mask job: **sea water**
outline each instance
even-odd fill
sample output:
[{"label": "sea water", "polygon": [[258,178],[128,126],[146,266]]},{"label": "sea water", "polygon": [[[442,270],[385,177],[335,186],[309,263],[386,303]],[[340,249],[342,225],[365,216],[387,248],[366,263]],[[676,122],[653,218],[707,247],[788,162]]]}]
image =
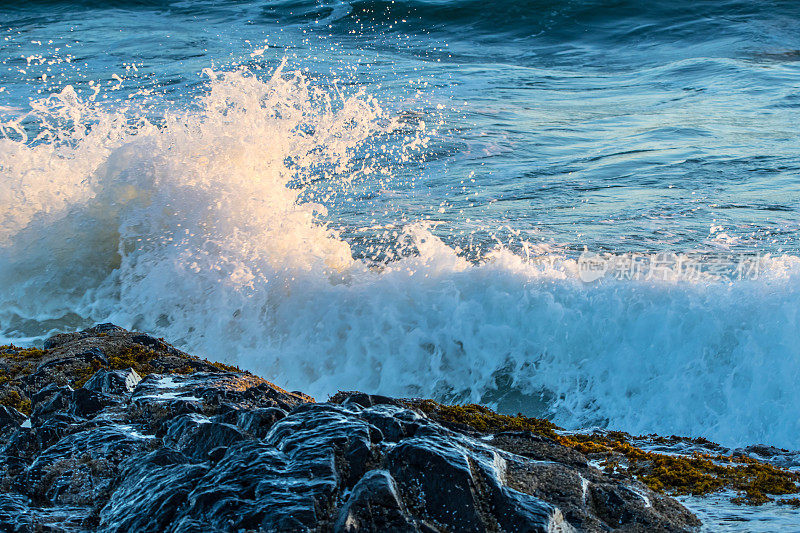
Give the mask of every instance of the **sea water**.
[{"label": "sea water", "polygon": [[0,334],[3,342],[34,342],[53,332],[74,330],[107,321],[164,337],[187,351],[238,365],[322,400],[339,389],[485,403],[506,411],[546,417],[567,428],[605,426],[631,432],[702,436],[730,446],[758,443],[800,448],[800,238],[800,142],[800,5],[786,1],[511,1],[435,0],[135,1],[110,3],[76,0],[1,4],[0,27]]}]

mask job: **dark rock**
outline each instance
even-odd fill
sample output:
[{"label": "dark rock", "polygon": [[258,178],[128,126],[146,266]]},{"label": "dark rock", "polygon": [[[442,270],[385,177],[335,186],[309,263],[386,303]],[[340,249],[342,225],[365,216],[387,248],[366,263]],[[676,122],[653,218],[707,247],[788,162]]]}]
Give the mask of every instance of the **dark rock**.
[{"label": "dark rock", "polygon": [[40,363],[35,371],[23,377],[21,381],[25,383],[31,395],[49,384],[56,383],[60,385],[77,381],[84,372],[89,372],[93,369],[98,369],[108,364],[108,359],[101,349],[94,347],[57,357],[52,357]]},{"label": "dark rock", "polygon": [[276,407],[287,410],[311,400],[309,397],[295,395],[278,388],[262,379],[248,374],[227,372],[216,372],[212,373],[194,373],[183,375],[170,375],[152,374],[148,376],[137,385],[132,397],[134,401],[145,401],[162,402],[177,399],[196,402],[210,408],[217,409],[225,405],[227,409],[249,409],[265,407]]},{"label": "dark rock", "polygon": [[27,417],[22,413],[12,407],[0,405],[0,447],[7,442],[9,437],[24,423]]},{"label": "dark rock", "polygon": [[250,410],[244,410],[236,411],[236,425],[249,434],[257,438],[264,438],[275,423],[280,420],[286,417],[287,413],[282,409],[274,407],[258,408]]},{"label": "dark rock", "polygon": [[552,461],[576,467],[583,468],[589,466],[586,457],[582,454],[574,450],[558,444],[550,439],[526,431],[522,432],[503,432],[494,434],[490,442],[494,446],[521,456],[540,461]]},{"label": "dark rock", "polygon": [[127,370],[108,370],[102,369],[97,372],[84,384],[83,388],[85,389],[104,393],[122,395],[132,393],[136,386],[142,379],[136,371],[129,367]]},{"label": "dark rock", "polygon": [[379,531],[389,533],[400,533],[419,530],[410,517],[405,511],[395,482],[389,473],[383,470],[374,470],[365,474],[355,487],[340,511],[334,528],[334,532],[349,533]]},{"label": "dark rock", "polygon": [[168,344],[164,341],[145,334],[141,334],[139,335],[135,335],[131,337],[131,341],[138,344],[173,355],[184,355],[184,353]]},{"label": "dark rock", "polygon": [[35,393],[31,394],[31,400],[34,407],[41,403],[50,399],[54,395],[66,391],[71,393],[72,388],[68,386],[61,386],[54,383],[51,383],[41,389]]},{"label": "dark rock", "polygon": [[47,370],[57,366],[70,365],[81,360],[85,362],[99,361],[102,365],[108,365],[108,360],[105,354],[98,348],[93,347],[85,351],[67,357],[49,360],[42,363],[37,367],[37,376]]},{"label": "dark rock", "polygon": [[209,452],[219,447],[227,447],[234,443],[243,439],[244,435],[239,429],[231,425],[212,421],[198,413],[178,416],[166,424],[166,433],[163,438],[165,444],[197,460],[202,460],[206,458]]},{"label": "dark rock", "polygon": [[66,435],[80,430],[84,420],[67,413],[58,412],[40,422],[40,425],[31,427],[21,427],[9,437],[8,441],[0,450],[0,454],[29,459],[36,456],[40,451],[53,445]]},{"label": "dark rock", "polygon": [[390,452],[387,459],[390,471],[404,492],[411,496],[412,502],[416,503],[416,511],[426,518],[439,523],[448,523],[457,531],[477,531],[482,529],[483,523],[480,514],[480,506],[476,504],[473,493],[476,489],[467,455],[464,451],[431,434],[430,438],[416,437],[401,443]]},{"label": "dark rock", "polygon": [[297,406],[310,401],[310,397],[287,392],[273,385],[258,378],[235,373],[219,374],[216,380],[207,380],[207,384],[194,389],[208,405],[221,405],[225,403],[240,408],[250,409],[264,407],[275,407],[285,410],[289,410]]},{"label": "dark rock", "polygon": [[79,334],[57,334],[45,340],[43,344],[43,348],[49,350],[76,339]]},{"label": "dark rock", "polygon": [[390,405],[399,406],[402,404],[397,400],[390,397],[378,395],[373,395],[355,391],[345,392],[340,391],[330,399],[330,403],[335,403],[351,407],[355,405],[366,408],[378,405]]},{"label": "dark rock", "polygon": [[589,505],[596,516],[610,528],[622,532],[634,532],[645,531],[649,532],[688,531],[699,525],[699,521],[688,515],[683,508],[673,500],[654,494],[650,495],[641,487],[637,488],[630,486],[607,482],[590,484],[588,497]]},{"label": "dark rock", "polygon": [[4,494],[0,493],[0,527],[4,531],[11,533],[34,531],[36,526],[35,518],[30,510],[30,500],[22,495],[16,494]]},{"label": "dark rock", "polygon": [[362,418],[381,431],[384,440],[391,442],[398,442],[405,438],[413,437],[417,430],[423,425],[427,424],[427,421],[414,411],[407,409],[390,405],[378,405],[378,406],[363,410],[361,413]]},{"label": "dark rock", "polygon": [[82,417],[89,417],[96,414],[108,405],[114,402],[114,399],[91,390],[79,389],[72,393],[72,403],[69,412]]},{"label": "dark rock", "polygon": [[113,331],[125,331],[124,329],[112,323],[101,323],[86,331],[94,334],[107,333]]},{"label": "dark rock", "polygon": [[[329,455],[334,459],[336,470],[333,474],[341,488],[350,487],[359,479],[368,468],[372,460],[372,440],[377,436],[369,424],[359,418],[352,412],[331,404],[303,404],[273,427],[264,441],[279,447],[284,453],[295,454],[307,458],[311,461],[320,463],[321,467],[326,468]],[[320,438],[321,433],[325,434]]]},{"label": "dark rock", "polygon": [[796,469],[800,468],[800,451],[792,451],[771,446],[761,444],[748,446],[744,448],[738,448],[732,451],[731,455],[735,457],[746,457],[761,460],[769,460],[769,463],[787,469]]},{"label": "dark rock", "polygon": [[252,440],[239,443],[229,448],[225,456],[199,482],[189,497],[189,506],[185,516],[203,520],[207,529],[285,531],[305,530],[313,527],[324,516],[318,516],[318,509],[322,510],[330,505],[336,482],[333,460],[330,454],[321,453],[312,458],[284,454],[275,447]]},{"label": "dark rock", "polygon": [[[19,378],[34,409],[29,420],[13,408],[0,409],[0,531],[206,532],[213,531],[461,532],[606,531],[693,531],[700,523],[675,500],[654,493],[630,479],[609,476],[589,465],[586,457],[547,438],[524,432],[479,433],[440,425],[409,401],[354,392],[340,393],[321,405],[300,392],[289,392],[251,374],[194,358],[149,335],[128,332],[113,325],[100,325],[90,330],[50,338],[40,359],[29,360],[30,373]],[[150,374],[140,380],[137,368]]]},{"label": "dark rock", "polygon": [[188,496],[194,486],[208,471],[208,465],[204,463],[194,464],[184,455],[167,448],[162,448],[155,451],[128,459],[121,466],[119,485],[100,512],[100,530],[107,532],[155,532],[169,531],[176,518],[184,515]]},{"label": "dark rock", "polygon": [[65,413],[72,407],[73,391],[69,386],[51,389],[51,394],[47,394],[42,401],[36,402],[31,417],[31,422],[33,426],[40,426],[44,420],[53,414],[60,413]]},{"label": "dark rock", "polygon": [[11,407],[0,405],[0,429],[10,426],[18,427],[28,417]]},{"label": "dark rock", "polygon": [[202,404],[202,400],[195,392],[194,387],[203,381],[208,376],[150,374],[138,383],[134,390],[131,398],[133,402],[146,403],[168,403],[174,400],[182,400]]},{"label": "dark rock", "polygon": [[207,456],[210,462],[216,463],[220,461],[224,457],[228,450],[228,446],[219,446],[214,448],[207,453]]},{"label": "dark rock", "polygon": [[63,504],[91,505],[98,500],[103,500],[114,484],[118,464],[127,457],[147,447],[149,439],[138,436],[116,425],[95,428],[70,434],[37,455],[25,474],[26,493],[38,501],[42,500]]},{"label": "dark rock", "polygon": [[90,524],[91,507],[65,506],[38,507],[27,497],[17,494],[8,494],[0,493],[0,531],[11,533],[61,533],[86,531]]},{"label": "dark rock", "polygon": [[101,335],[107,335],[113,332],[126,332],[123,328],[110,323],[104,323],[80,332],[60,334],[55,335],[45,340],[43,346],[46,349],[52,349],[74,341],[90,337],[95,337]]},{"label": "dark rock", "polygon": [[579,524],[585,528],[591,529],[590,525],[598,525],[600,522],[585,523],[586,514],[585,493],[589,485],[589,481],[583,474],[589,475],[588,473],[556,462],[551,462],[546,460],[528,461],[507,460],[504,465],[504,470],[508,486],[517,491],[546,500],[559,508],[567,520],[574,524]]},{"label": "dark rock", "polygon": [[404,493],[410,495],[409,499],[423,517],[435,523],[446,524],[454,531],[481,531],[500,528],[507,531],[550,531],[556,528],[570,529],[559,510],[531,495],[521,493],[502,484],[496,467],[488,461],[497,460],[479,447],[470,449],[461,437],[448,437],[441,431],[429,426],[418,432],[416,436],[397,445],[387,456],[389,468]]}]

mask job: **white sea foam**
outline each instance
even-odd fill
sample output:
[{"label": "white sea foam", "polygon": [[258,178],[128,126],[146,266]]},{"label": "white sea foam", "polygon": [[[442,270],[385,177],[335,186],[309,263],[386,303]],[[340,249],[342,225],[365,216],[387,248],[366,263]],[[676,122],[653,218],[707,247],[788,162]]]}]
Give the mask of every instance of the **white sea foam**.
[{"label": "white sea foam", "polygon": [[[0,141],[0,288],[0,332],[23,331],[28,323],[63,324],[106,320],[176,340],[185,349],[239,364],[288,387],[323,397],[340,389],[499,403],[502,408],[548,415],[570,428],[599,423],[630,431],[701,435],[732,444],[760,441],[798,448],[800,421],[792,408],[800,404],[800,261],[794,257],[769,258],[760,279],[730,283],[677,280],[580,282],[575,261],[553,254],[522,258],[501,247],[474,265],[420,224],[407,226],[400,238],[411,241],[419,254],[378,267],[353,259],[348,243],[324,226],[324,207],[298,201],[300,190],[286,186],[314,174],[349,176],[374,171],[357,152],[398,127],[372,98],[359,93],[347,97],[313,88],[303,76],[278,73],[266,82],[242,72],[212,74],[209,90],[193,109],[172,111],[156,126],[132,110],[107,111],[90,105],[69,89],[34,105],[28,120],[37,120],[45,134],[31,140],[22,119],[4,125],[5,138]],[[404,140],[405,146],[425,144],[419,132]]]}]

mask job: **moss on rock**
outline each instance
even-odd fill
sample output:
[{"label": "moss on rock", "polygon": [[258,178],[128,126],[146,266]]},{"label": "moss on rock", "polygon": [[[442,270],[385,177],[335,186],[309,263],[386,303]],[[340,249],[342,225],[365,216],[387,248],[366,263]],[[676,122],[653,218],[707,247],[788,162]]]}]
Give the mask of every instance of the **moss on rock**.
[{"label": "moss on rock", "polygon": [[41,359],[47,354],[47,350],[40,349],[35,347],[23,348],[12,345],[2,345],[0,348],[0,357],[21,361],[26,360]]},{"label": "moss on rock", "polygon": [[491,433],[505,431],[527,431],[554,439],[558,437],[555,431],[559,427],[549,421],[542,419],[527,417],[521,414],[513,416],[499,414],[483,406],[477,404],[451,405],[441,404],[432,400],[407,400],[406,402],[410,407],[417,408],[436,421],[448,424],[454,424],[469,427],[480,432]]},{"label": "moss on rock", "polygon": [[536,435],[547,438],[601,462],[607,471],[638,479],[654,491],[674,495],[704,495],[728,489],[737,491],[739,495],[731,501],[740,504],[758,505],[774,500],[773,496],[799,494],[800,474],[749,457],[707,453],[696,453],[689,455],[673,455],[647,451],[633,444],[634,439],[660,444],[690,443],[711,450],[723,449],[718,445],[704,439],[691,439],[674,436],[668,437],[651,436],[635,438],[626,433],[613,431],[588,434],[568,434],[548,420],[517,415],[502,415],[477,404],[457,405],[446,405],[430,400],[405,400],[406,404],[423,412],[430,418],[440,423],[470,428],[481,433],[494,433],[506,431],[528,431]]},{"label": "moss on rock", "polygon": [[8,390],[0,394],[0,405],[11,407],[26,415],[30,415],[31,411],[31,404],[30,400],[22,395],[17,390]]},{"label": "moss on rock", "polygon": [[12,345],[0,345],[0,404],[10,406],[28,414],[31,408],[30,397],[47,384],[69,385],[75,389],[81,388],[99,369],[120,370],[132,368],[142,377],[152,373],[167,374],[190,374],[196,372],[242,372],[238,367],[210,361],[181,352],[163,340],[115,327],[107,330],[93,328],[81,332],[57,335],[45,341],[44,348],[34,347],[25,348]]}]

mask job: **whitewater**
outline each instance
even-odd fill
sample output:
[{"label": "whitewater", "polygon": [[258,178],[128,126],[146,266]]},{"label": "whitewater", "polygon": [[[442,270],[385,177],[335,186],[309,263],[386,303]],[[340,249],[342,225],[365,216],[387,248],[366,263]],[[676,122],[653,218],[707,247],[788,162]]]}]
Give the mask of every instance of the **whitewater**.
[{"label": "whitewater", "polygon": [[800,258],[787,254],[768,255],[757,279],[581,280],[576,255],[563,247],[498,241],[476,256],[461,248],[434,220],[376,221],[368,245],[345,235],[328,221],[327,200],[354,190],[386,195],[394,166],[415,160],[438,134],[436,117],[400,115],[360,88],[321,87],[284,62],[264,75],[242,68],[225,71],[206,70],[192,102],[172,106],[156,119],[139,105],[102,105],[68,87],[38,99],[3,122],[0,143],[0,332],[4,342],[35,342],[47,334],[107,321],[169,338],[188,351],[232,363],[322,399],[344,389],[485,403],[507,411],[547,417],[568,428],[606,426],[631,432],[703,436],[732,446],[760,442],[792,448],[800,447],[800,417],[786,406],[800,404]]}]

